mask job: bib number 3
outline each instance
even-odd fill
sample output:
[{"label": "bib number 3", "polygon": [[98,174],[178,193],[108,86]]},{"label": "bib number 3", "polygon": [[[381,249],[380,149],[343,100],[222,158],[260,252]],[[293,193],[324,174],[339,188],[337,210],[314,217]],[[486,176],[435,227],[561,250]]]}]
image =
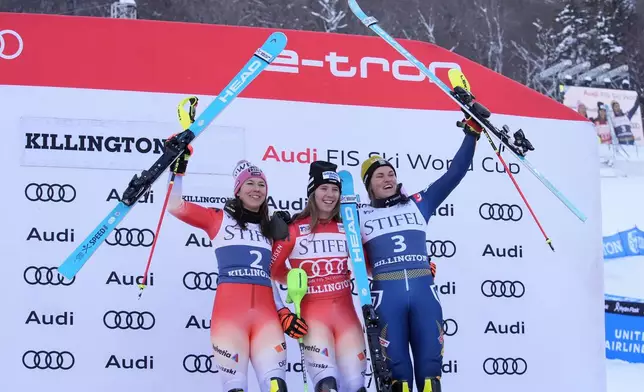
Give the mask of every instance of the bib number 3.
[{"label": "bib number 3", "polygon": [[400,235],[396,235],[391,237],[391,238],[394,242],[395,247],[393,251],[397,253],[399,253],[405,251],[407,247],[405,243],[405,238]]}]

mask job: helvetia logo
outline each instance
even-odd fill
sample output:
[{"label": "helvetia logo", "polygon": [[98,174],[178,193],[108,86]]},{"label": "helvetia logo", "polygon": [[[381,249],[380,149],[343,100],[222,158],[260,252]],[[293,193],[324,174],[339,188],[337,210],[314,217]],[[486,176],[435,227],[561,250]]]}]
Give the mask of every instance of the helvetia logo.
[{"label": "helvetia logo", "polygon": [[238,362],[239,358],[239,356],[237,353],[233,354],[228,351],[224,349],[221,349],[217,346],[213,346],[214,351],[218,354],[235,362]]},{"label": "helvetia logo", "polygon": [[328,348],[320,348],[315,345],[303,345],[304,350],[322,354],[323,355],[329,357]]}]

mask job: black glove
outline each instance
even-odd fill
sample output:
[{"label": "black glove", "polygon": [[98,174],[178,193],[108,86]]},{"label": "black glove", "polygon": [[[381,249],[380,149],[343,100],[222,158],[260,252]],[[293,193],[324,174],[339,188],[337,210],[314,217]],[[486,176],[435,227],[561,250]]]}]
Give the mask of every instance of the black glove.
[{"label": "black glove", "polygon": [[289,211],[275,211],[270,221],[270,230],[273,240],[281,240],[285,239],[289,237],[289,230],[288,225],[291,221],[291,217]]},{"label": "black glove", "polygon": [[[177,175],[181,176],[185,174],[187,167],[188,161],[193,152],[193,147],[189,144],[186,149],[184,154],[182,155],[171,165],[170,170]],[[171,137],[166,140],[166,144],[168,144],[168,141],[172,139],[176,135],[172,135]]]},{"label": "black glove", "polygon": [[273,213],[273,218],[277,217],[283,221],[287,224],[289,224],[292,222],[292,218],[289,212],[285,210],[278,210]]}]

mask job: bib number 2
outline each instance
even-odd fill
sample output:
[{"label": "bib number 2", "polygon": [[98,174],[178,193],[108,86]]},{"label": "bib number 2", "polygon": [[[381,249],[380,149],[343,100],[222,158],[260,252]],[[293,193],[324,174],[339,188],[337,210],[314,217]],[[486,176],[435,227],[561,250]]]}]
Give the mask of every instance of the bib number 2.
[{"label": "bib number 2", "polygon": [[256,257],[256,259],[250,264],[251,268],[254,268],[263,269],[263,268],[260,263],[262,259],[262,255],[259,251],[255,250],[251,250],[250,253],[252,255]]}]

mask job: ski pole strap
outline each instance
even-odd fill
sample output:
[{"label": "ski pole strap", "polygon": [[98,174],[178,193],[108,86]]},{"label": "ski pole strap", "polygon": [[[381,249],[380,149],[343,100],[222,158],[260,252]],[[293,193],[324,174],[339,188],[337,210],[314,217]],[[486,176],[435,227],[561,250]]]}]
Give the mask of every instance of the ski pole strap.
[{"label": "ski pole strap", "polygon": [[[196,112],[196,108],[198,104],[198,99],[195,95],[184,99],[179,103],[178,108],[178,118],[182,128],[184,130],[188,129],[193,122],[194,124]],[[188,111],[185,110],[185,104],[189,102],[190,104]]]}]

